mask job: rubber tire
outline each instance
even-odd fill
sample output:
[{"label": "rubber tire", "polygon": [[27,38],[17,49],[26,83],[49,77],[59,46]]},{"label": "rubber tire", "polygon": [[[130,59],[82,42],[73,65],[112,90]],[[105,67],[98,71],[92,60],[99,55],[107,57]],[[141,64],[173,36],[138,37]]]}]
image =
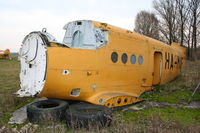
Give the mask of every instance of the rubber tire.
[{"label": "rubber tire", "polygon": [[57,122],[65,120],[65,113],[69,106],[68,102],[62,100],[52,99],[47,99],[49,100],[44,100],[35,102],[27,106],[27,115],[28,119],[31,123],[35,123],[37,124],[47,122]]},{"label": "rubber tire", "polygon": [[112,112],[112,111],[110,108],[103,106],[92,104],[83,102],[79,102],[81,103],[78,103],[70,105],[66,112],[66,120],[67,124],[69,127],[74,129],[81,128],[83,127],[88,129],[92,127],[101,128],[107,126],[109,126],[111,122]]}]

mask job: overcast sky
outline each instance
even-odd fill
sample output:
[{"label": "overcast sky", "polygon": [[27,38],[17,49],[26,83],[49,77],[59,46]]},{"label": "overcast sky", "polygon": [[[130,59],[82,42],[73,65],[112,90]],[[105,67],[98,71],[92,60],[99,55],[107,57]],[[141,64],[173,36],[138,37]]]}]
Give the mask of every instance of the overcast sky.
[{"label": "overcast sky", "polygon": [[58,41],[62,41],[64,34],[63,26],[70,21],[87,19],[85,20],[94,20],[111,24],[120,27],[131,30],[133,30],[134,26],[134,20],[137,13],[142,10],[152,11],[152,0],[0,0],[0,50],[8,48],[13,52],[18,52],[22,41],[25,36],[29,33],[33,31],[40,31],[43,27],[47,28],[47,31],[56,37]]}]

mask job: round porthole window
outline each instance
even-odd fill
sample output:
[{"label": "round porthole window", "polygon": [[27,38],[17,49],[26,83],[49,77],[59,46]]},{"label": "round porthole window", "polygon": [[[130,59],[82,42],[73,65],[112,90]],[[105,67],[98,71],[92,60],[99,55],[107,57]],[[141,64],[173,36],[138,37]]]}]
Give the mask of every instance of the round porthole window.
[{"label": "round porthole window", "polygon": [[121,59],[124,64],[126,64],[128,59],[128,57],[126,53],[123,53]]},{"label": "round porthole window", "polygon": [[139,64],[143,64],[143,57],[141,56],[138,57],[138,62]]},{"label": "round porthole window", "polygon": [[130,59],[131,63],[131,64],[135,64],[136,62],[136,56],[134,55],[132,55]]},{"label": "round porthole window", "polygon": [[118,56],[117,52],[113,52],[111,55],[111,59],[113,63],[116,63],[118,60]]}]

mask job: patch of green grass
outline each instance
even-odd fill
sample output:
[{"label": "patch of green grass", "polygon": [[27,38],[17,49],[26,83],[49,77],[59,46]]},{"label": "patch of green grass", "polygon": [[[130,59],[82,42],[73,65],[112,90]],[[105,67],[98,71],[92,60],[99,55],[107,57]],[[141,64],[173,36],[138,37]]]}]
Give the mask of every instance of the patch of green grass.
[{"label": "patch of green grass", "polygon": [[191,109],[176,109],[169,107],[167,108],[151,108],[149,109],[136,112],[123,112],[123,119],[130,122],[132,121],[133,122],[140,121],[141,119],[144,120],[146,119],[147,123],[149,121],[150,117],[155,116],[155,115],[159,116],[165,121],[172,122],[176,122],[180,123],[180,124],[185,126],[195,124],[200,124],[200,112],[199,110]]},{"label": "patch of green grass", "polygon": [[[152,92],[147,92],[140,97],[149,101],[156,101],[163,102],[176,103],[180,103],[187,102],[191,96],[192,94],[192,92],[186,91],[180,92],[176,92],[170,93],[163,95],[159,92],[158,92],[150,91]],[[192,100],[200,100],[200,93],[195,93],[195,94],[192,98]]]},{"label": "patch of green grass", "polygon": [[199,124],[200,124],[200,111],[196,109],[177,109],[171,108],[167,108],[165,109],[161,109],[161,118],[163,118],[165,120],[173,121],[177,121],[181,124],[184,125]]},{"label": "patch of green grass", "polygon": [[7,124],[9,120],[12,116],[13,115],[9,112],[5,113],[4,112],[4,116],[0,118],[0,121],[6,124],[6,122]]}]

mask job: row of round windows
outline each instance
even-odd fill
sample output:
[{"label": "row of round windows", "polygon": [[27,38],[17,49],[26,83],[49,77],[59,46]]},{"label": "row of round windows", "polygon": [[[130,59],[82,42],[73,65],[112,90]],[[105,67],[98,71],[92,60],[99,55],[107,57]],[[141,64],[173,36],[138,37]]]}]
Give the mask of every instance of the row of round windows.
[{"label": "row of round windows", "polygon": [[[117,52],[113,52],[111,55],[111,59],[113,63],[117,63],[118,61],[118,53]],[[128,55],[125,53],[123,53],[121,57],[121,60],[123,64],[126,64],[128,60]],[[131,55],[130,60],[131,64],[135,64],[136,62],[136,57],[133,53],[133,55]],[[143,57],[142,56],[138,56],[138,62],[139,64],[143,64]]]}]

